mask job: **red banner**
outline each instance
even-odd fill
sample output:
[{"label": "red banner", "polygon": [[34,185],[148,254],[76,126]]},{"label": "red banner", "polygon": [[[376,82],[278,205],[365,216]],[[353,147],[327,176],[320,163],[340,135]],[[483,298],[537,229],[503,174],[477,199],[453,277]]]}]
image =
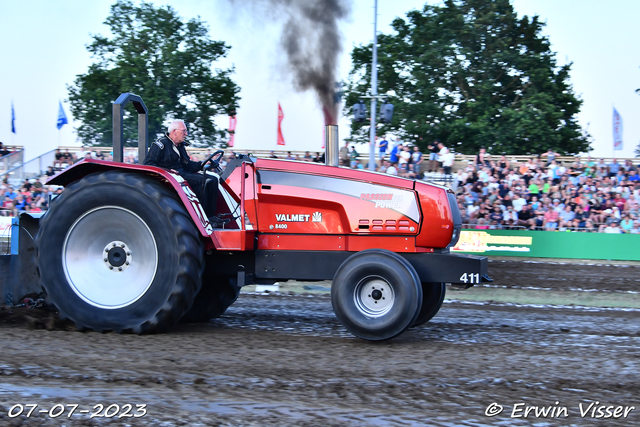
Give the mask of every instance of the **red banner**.
[{"label": "red banner", "polygon": [[285,145],[285,141],[282,133],[281,124],[284,118],[284,114],[280,104],[278,101],[278,122],[277,141],[277,145]]},{"label": "red banner", "polygon": [[229,123],[230,139],[228,145],[230,147],[234,147],[235,136],[235,132],[237,120],[235,115],[233,116],[229,116],[230,121]]}]

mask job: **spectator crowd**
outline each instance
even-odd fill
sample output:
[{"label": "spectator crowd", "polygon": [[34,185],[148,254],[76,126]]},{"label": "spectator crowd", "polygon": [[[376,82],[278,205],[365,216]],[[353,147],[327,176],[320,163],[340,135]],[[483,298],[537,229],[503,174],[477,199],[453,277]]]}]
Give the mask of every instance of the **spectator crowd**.
[{"label": "spectator crowd", "polygon": [[597,163],[589,157],[585,162],[577,158],[568,164],[557,161],[558,154],[550,151],[542,155],[531,158],[526,162],[513,165],[503,156],[496,162],[481,153],[465,167],[458,170],[455,179],[459,204],[463,222],[468,228],[483,229],[514,229],[521,228],[538,230],[619,233],[640,234],[640,178],[637,167],[628,159],[622,165],[615,159],[608,164],[601,158]]},{"label": "spectator crowd", "polygon": [[0,185],[0,191],[3,195],[3,202],[0,208],[0,215],[16,217],[22,212],[33,213],[43,212],[49,208],[50,194],[60,193],[62,189],[53,189],[42,184],[40,180],[36,179],[26,180],[18,186],[13,186],[8,183],[7,176],[5,177]]},{"label": "spectator crowd", "polygon": [[[428,153],[423,155],[418,146],[389,142],[381,138],[378,143],[377,171],[414,179],[431,179],[434,172],[447,177],[455,189],[464,227],[472,229],[525,229],[640,234],[640,169],[629,160],[620,163],[615,159],[608,163],[601,159],[597,162],[589,158],[584,161],[578,158],[571,162],[560,162],[558,154],[550,150],[525,162],[510,162],[504,155],[496,160],[483,149],[464,166],[453,172],[455,156],[443,143],[437,140],[427,146]],[[57,187],[50,188],[42,184],[48,177],[83,158],[111,159],[111,154],[98,151],[87,151],[83,148],[78,154],[57,150],[54,163],[42,178],[26,180],[18,186],[10,185],[6,175],[0,187],[4,197],[0,212],[4,216],[16,216],[22,212],[42,212],[48,208],[51,195],[63,191]],[[365,169],[354,146],[347,143],[339,151],[341,166]],[[324,154],[318,153],[298,156],[288,152],[285,159],[324,163]],[[124,159],[129,163],[136,163],[135,155],[131,154]],[[193,158],[207,157],[207,152]],[[275,152],[268,157],[277,158]],[[230,153],[227,160],[234,156]]]},{"label": "spectator crowd", "polygon": [[[5,175],[0,186],[0,193],[3,197],[2,205],[0,205],[0,216],[8,216],[15,217],[24,212],[29,213],[41,213],[48,209],[52,195],[56,195],[62,192],[62,187],[56,186],[48,186],[43,184],[48,179],[67,167],[84,158],[88,157],[106,160],[112,160],[111,154],[104,154],[99,151],[89,151],[84,147],[78,152],[56,150],[53,164],[45,172],[43,176],[27,179],[18,184],[9,182],[9,176]],[[133,163],[133,156],[129,156],[129,160]]]}]

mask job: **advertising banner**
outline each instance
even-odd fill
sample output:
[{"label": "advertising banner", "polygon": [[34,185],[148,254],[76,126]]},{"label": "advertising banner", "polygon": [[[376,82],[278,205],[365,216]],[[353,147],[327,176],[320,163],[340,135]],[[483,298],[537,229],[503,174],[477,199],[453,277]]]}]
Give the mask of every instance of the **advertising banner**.
[{"label": "advertising banner", "polygon": [[460,238],[452,252],[466,253],[491,256],[503,256],[578,259],[640,261],[640,234],[618,234],[517,230],[462,230]]}]

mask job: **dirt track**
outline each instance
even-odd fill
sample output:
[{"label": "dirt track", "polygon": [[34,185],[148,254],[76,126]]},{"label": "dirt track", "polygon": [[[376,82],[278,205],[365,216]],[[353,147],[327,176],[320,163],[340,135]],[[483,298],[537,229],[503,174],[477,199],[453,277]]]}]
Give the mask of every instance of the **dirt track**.
[{"label": "dirt track", "polygon": [[592,290],[616,292],[627,292],[631,291],[640,292],[640,267],[639,263],[617,265],[607,264],[606,262],[568,263],[529,261],[525,262],[509,261],[494,261],[489,264],[490,276],[495,279],[496,284],[514,288],[533,287],[560,290]]},{"label": "dirt track", "polygon": [[[167,425],[298,426],[370,426],[547,425],[640,425],[640,326],[638,310],[589,310],[546,307],[518,307],[496,304],[446,303],[438,315],[424,327],[410,330],[396,340],[373,344],[353,337],[336,321],[327,295],[242,295],[223,318],[201,325],[180,325],[167,335],[140,336],[68,332],[63,324],[35,316],[27,322],[10,323],[25,314],[0,315],[0,340],[0,425]],[[518,263],[491,263],[490,269],[498,284],[526,287],[603,288],[610,292],[635,292],[639,267],[600,267]],[[78,413],[66,419],[70,406],[60,418],[53,419],[45,412],[57,404],[79,405],[76,411],[93,409],[95,404],[128,404],[146,404],[147,414],[140,418],[94,418]],[[584,412],[596,400],[600,405],[629,407],[626,418],[604,420],[580,415],[580,403]],[[545,417],[509,418],[516,404],[555,408],[558,418]],[[30,417],[9,418],[8,411],[14,404],[39,404]],[[503,413],[488,418],[484,413],[492,402],[504,407]]]}]

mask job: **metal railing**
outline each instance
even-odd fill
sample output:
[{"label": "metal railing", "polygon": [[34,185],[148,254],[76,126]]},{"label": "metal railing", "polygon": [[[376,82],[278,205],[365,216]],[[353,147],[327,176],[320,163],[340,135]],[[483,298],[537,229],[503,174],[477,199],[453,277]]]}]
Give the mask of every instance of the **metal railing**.
[{"label": "metal railing", "polygon": [[20,149],[22,150],[14,151],[1,157],[0,158],[0,174],[4,175],[11,169],[22,164],[24,160],[24,149]]},{"label": "metal railing", "polygon": [[432,182],[444,186],[452,188],[455,191],[457,188],[457,181],[455,176],[451,174],[446,174],[438,172],[428,172],[423,174],[422,180],[426,182]]},{"label": "metal railing", "polygon": [[5,172],[8,176],[8,182],[13,186],[20,185],[24,180],[38,177],[44,174],[49,166],[53,166],[55,159],[55,150],[52,150],[29,161],[13,167]]}]

